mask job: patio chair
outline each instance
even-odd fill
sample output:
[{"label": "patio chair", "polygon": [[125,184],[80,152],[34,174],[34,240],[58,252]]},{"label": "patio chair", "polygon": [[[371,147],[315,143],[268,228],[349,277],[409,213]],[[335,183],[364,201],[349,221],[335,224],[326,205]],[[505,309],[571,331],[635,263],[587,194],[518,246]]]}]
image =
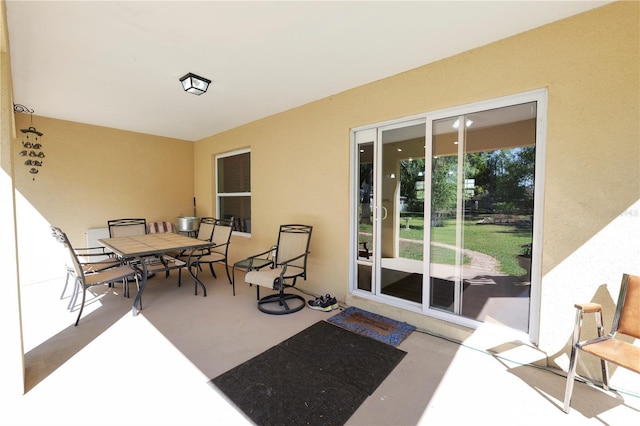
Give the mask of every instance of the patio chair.
[{"label": "patio chair", "polygon": [[[292,224],[280,225],[274,265],[270,268],[265,268],[258,270],[250,268],[245,276],[245,282],[256,285],[259,310],[265,313],[277,315],[294,313],[304,308],[306,302],[302,295],[284,292],[286,288],[291,288],[295,286],[297,278],[307,279],[307,261],[311,236],[313,227],[308,225]],[[277,293],[260,298],[260,285],[277,291]],[[259,258],[268,254],[272,249],[248,258]]]},{"label": "patio chair", "polygon": [[[81,266],[85,274],[96,272],[111,268],[120,265],[121,261],[108,252],[105,247],[86,247],[81,248],[73,248],[79,260]],[[74,305],[78,290],[78,285],[75,276],[75,267],[71,264],[66,264],[66,275],[65,284],[61,294],[60,299],[64,298],[70,277],[74,278],[74,289],[69,301],[68,310]]]},{"label": "patio chair", "polygon": [[127,218],[123,219],[116,219],[107,221],[109,232],[111,238],[127,236],[143,235],[147,233],[146,219],[142,218]]},{"label": "patio chair", "polygon": [[[147,234],[149,229],[145,218],[123,218],[121,219],[108,220],[109,233],[111,238],[120,237],[126,237]],[[147,272],[149,278],[154,276],[156,272],[165,272],[165,278],[170,277],[170,270],[174,269],[178,269],[179,273],[178,279],[179,285],[181,281],[181,268],[186,266],[186,262],[181,261],[169,255],[160,257],[156,256],[149,256],[143,258],[147,266]],[[161,222],[162,224],[169,223],[169,228],[174,225],[169,222]],[[128,288],[125,292],[125,296],[129,297]],[[158,233],[154,227],[154,233]],[[163,228],[168,225],[162,225]],[[155,224],[158,222],[152,222]]]},{"label": "patio chair", "polygon": [[155,222],[151,222],[147,224],[146,234],[165,233],[178,233],[177,229],[174,223],[167,221],[159,221]]},{"label": "patio chair", "polygon": [[[198,271],[202,270],[202,265],[207,263],[214,278],[217,278],[212,264],[219,263],[224,264],[226,273],[230,284],[233,284],[229,271],[228,262],[228,250],[232,233],[234,228],[234,224],[233,219],[215,219],[211,239],[211,245],[205,248],[193,250],[189,255],[188,263],[190,268],[195,268],[194,274],[197,280]],[[197,284],[196,286],[196,295],[197,293]]]},{"label": "patio chair", "polygon": [[362,241],[358,244],[363,247],[358,249],[358,256],[361,257],[365,257],[363,258],[369,259],[371,255],[371,252],[368,246],[368,242],[366,241]]},{"label": "patio chair", "polygon": [[[609,378],[607,361],[640,374],[640,347],[617,338],[617,334],[622,334],[640,340],[640,276],[624,274],[622,280],[619,296],[610,333],[604,337],[604,331],[602,315],[602,305],[595,303],[576,304],[576,320],[574,329],[564,402],[564,411],[569,414],[574,382],[576,374],[577,357],[580,350],[600,358],[604,389],[609,391]],[[598,338],[580,342],[581,327],[584,313],[591,313],[595,314]]]},{"label": "patio chair", "polygon": [[128,265],[122,265],[90,273],[86,273],[65,233],[60,228],[51,227],[53,237],[65,246],[68,250],[75,271],[74,276],[78,287],[82,289],[82,298],[78,315],[75,324],[77,327],[82,314],[86,299],[86,292],[88,288],[98,285],[109,285],[114,282],[122,280],[126,289],[128,286],[128,279],[133,278],[137,281],[137,271],[132,267]]},{"label": "patio chair", "polygon": [[[216,222],[216,219],[212,217],[202,217],[200,220],[196,238],[203,241],[211,241],[211,240]],[[179,253],[171,253],[172,256],[185,259],[189,257],[190,251],[184,250]]]}]

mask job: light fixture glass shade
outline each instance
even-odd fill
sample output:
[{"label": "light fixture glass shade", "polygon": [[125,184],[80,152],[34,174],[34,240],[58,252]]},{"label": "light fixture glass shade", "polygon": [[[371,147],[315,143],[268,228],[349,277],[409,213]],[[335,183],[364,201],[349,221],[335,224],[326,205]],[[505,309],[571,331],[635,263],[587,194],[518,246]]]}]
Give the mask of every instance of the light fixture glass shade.
[{"label": "light fixture glass shade", "polygon": [[185,91],[196,95],[200,95],[206,92],[211,81],[205,78],[196,75],[192,73],[189,73],[184,76],[180,78],[181,83]]}]

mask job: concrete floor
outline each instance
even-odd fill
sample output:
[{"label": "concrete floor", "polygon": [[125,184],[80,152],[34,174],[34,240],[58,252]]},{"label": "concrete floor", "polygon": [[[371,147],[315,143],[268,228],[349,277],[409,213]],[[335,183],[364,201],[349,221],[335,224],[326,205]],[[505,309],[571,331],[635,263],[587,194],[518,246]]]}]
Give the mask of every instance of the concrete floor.
[{"label": "concrete floor", "polygon": [[[132,299],[122,298],[121,289],[95,288],[98,296],[89,301],[78,327],[73,326],[76,314],[66,310],[68,299],[60,300],[63,279],[23,287],[22,296],[28,392],[24,395],[3,400],[1,413],[8,416],[11,425],[182,425],[251,424],[224,397],[206,382],[331,314],[307,309],[291,315],[271,316],[259,312],[256,307],[255,290],[242,282],[243,273],[237,273],[237,294],[234,298],[225,277],[215,280],[204,274],[209,296],[194,296],[192,283],[178,288],[175,271],[171,277],[157,276],[150,280],[143,298],[143,311],[135,318],[131,312]],[[398,347],[408,353],[405,358],[348,421],[347,425],[440,425],[444,424],[517,425],[628,425],[640,423],[640,398],[636,395],[606,392],[583,383],[576,383],[571,413],[561,411],[565,379],[554,372],[527,365],[539,360],[540,354],[528,345],[514,340],[509,331],[487,323],[462,345],[416,330]],[[310,289],[303,281],[300,287],[321,295],[323,289]],[[318,348],[318,356],[331,347]]]}]

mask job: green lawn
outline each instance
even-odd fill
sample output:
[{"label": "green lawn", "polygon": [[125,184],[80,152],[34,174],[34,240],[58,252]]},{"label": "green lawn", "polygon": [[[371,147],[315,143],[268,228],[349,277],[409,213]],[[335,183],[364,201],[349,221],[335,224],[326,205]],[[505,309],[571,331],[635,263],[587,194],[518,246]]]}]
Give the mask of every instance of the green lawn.
[{"label": "green lawn", "polygon": [[[463,236],[465,243],[465,248],[484,253],[496,258],[500,263],[501,272],[515,276],[524,275],[524,270],[518,266],[516,257],[522,250],[521,246],[531,242],[532,234],[531,230],[521,230],[511,225],[477,225],[475,219],[466,222],[463,229]],[[422,260],[422,243],[424,235],[424,221],[422,217],[409,217],[409,229],[406,229],[405,220],[401,218],[400,239],[416,240],[414,242],[401,241],[400,247],[401,257],[413,259]],[[455,220],[444,220],[442,226],[431,228],[431,240],[435,242],[451,245],[455,245]],[[455,264],[455,254],[453,250],[432,246],[431,255],[434,263]],[[372,229],[371,225],[361,225],[360,232],[371,233]],[[465,255],[464,263],[468,263],[469,259]]]}]

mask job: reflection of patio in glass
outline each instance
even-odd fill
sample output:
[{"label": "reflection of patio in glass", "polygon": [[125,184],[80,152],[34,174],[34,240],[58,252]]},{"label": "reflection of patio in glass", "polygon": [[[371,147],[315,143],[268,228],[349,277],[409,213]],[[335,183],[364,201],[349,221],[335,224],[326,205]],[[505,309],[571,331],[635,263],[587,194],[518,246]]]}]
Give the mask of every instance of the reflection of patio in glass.
[{"label": "reflection of patio in glass", "polygon": [[[486,321],[499,322],[513,328],[525,331],[528,329],[528,307],[530,292],[530,285],[524,285],[521,277],[506,275],[499,272],[486,271],[477,268],[465,267],[463,271],[463,280],[462,315],[480,321]],[[387,274],[387,281],[391,283],[381,290],[383,294],[400,298],[422,304],[422,294],[423,276],[421,272],[422,262],[414,260],[399,258],[395,259],[385,258],[382,262],[382,273]],[[453,311],[454,282],[452,278],[454,270],[453,265],[435,264],[431,268],[430,290],[431,306],[448,311]]]},{"label": "reflection of patio in glass", "polygon": [[[528,330],[528,314],[530,269],[526,270],[519,266],[523,243],[531,241],[531,232],[520,228],[515,224],[485,225],[479,226],[475,218],[465,223],[465,241],[468,247],[462,250],[462,284],[463,288],[462,309],[463,316],[482,321],[493,320],[524,331]],[[403,220],[399,234],[399,258],[382,258],[383,282],[390,283],[381,290],[383,294],[422,304],[423,238],[424,230],[422,217],[410,217],[408,221]],[[432,233],[434,240],[431,244],[431,266],[430,289],[431,305],[450,312],[453,308],[454,279],[456,275],[455,260],[455,246],[446,242],[454,238],[451,221],[443,220],[441,228]],[[361,242],[369,237],[366,232],[361,232]]]}]

